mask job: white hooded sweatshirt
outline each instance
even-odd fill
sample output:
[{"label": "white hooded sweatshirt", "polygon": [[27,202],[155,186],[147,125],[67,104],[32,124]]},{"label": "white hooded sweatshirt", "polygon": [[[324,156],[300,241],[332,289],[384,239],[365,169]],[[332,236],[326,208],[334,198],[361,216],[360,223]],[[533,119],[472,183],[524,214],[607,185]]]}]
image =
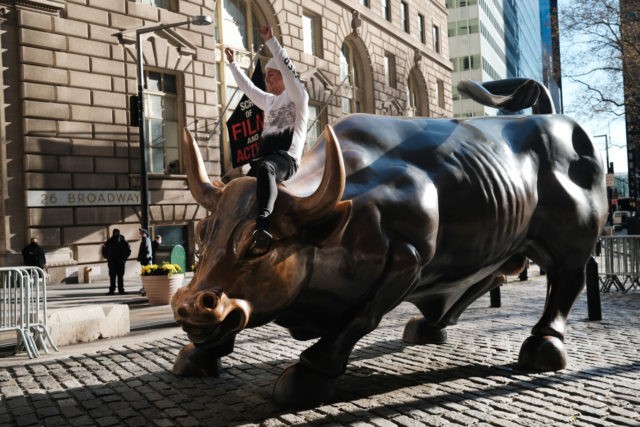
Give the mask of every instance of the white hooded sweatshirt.
[{"label": "white hooded sweatshirt", "polygon": [[264,123],[260,145],[259,156],[263,156],[280,150],[288,153],[295,161],[299,168],[300,161],[306,138],[308,117],[309,113],[308,106],[309,96],[300,80],[292,62],[276,38],[272,38],[265,42],[274,57],[267,64],[269,68],[276,68],[282,75],[285,89],[279,96],[264,91],[256,87],[252,82],[249,77],[244,74],[235,62],[228,65],[239,87],[264,113]]}]

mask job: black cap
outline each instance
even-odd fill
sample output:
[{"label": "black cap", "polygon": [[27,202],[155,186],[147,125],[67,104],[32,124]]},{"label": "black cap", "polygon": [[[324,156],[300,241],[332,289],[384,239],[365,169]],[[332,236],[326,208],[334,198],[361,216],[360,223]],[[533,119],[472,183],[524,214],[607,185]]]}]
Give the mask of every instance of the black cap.
[{"label": "black cap", "polygon": [[148,236],[149,236],[149,232],[145,229],[143,228],[139,228],[139,231],[147,235]]}]

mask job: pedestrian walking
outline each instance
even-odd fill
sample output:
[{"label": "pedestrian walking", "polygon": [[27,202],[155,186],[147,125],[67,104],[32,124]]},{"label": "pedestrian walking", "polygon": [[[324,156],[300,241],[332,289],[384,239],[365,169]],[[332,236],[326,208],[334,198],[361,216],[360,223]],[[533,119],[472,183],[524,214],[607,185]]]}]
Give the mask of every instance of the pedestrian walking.
[{"label": "pedestrian walking", "polygon": [[152,243],[152,262],[157,264],[157,260],[156,256],[157,250],[161,245],[162,241],[162,236],[158,234],[156,234]]},{"label": "pedestrian walking", "polygon": [[107,295],[114,295],[117,281],[118,290],[119,294],[126,294],[124,287],[124,276],[126,261],[131,254],[131,248],[129,243],[123,235],[122,236],[118,228],[112,230],[112,235],[105,243],[102,248],[102,256],[107,259],[110,286]]},{"label": "pedestrian walking", "polygon": [[[151,265],[153,262],[153,249],[148,230],[143,228],[139,228],[139,232],[141,239],[137,259],[140,262],[141,266]],[[142,296],[146,296],[146,292],[143,287],[138,291]]]},{"label": "pedestrian walking", "polygon": [[144,266],[152,264],[153,258],[153,251],[151,241],[149,237],[149,232],[143,228],[139,228],[139,232],[141,239],[137,259],[143,267]]}]

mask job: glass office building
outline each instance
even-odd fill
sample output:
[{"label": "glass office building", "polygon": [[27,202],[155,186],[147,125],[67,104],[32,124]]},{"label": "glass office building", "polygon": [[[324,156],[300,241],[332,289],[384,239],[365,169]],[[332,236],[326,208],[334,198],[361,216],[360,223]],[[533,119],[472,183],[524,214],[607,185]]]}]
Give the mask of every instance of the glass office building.
[{"label": "glass office building", "polygon": [[448,28],[450,54],[454,70],[452,77],[454,116],[459,117],[469,117],[499,114],[496,109],[482,106],[469,99],[460,96],[456,88],[458,81],[465,79],[484,81],[496,80],[514,77],[527,77],[542,81],[542,55],[539,7],[537,3],[508,0],[501,1],[493,0],[447,0],[446,4],[449,11]]}]

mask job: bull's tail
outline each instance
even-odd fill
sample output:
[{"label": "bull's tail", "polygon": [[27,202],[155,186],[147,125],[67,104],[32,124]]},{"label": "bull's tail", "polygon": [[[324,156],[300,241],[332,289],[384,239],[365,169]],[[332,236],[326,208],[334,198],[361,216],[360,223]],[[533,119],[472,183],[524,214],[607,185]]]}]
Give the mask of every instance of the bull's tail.
[{"label": "bull's tail", "polygon": [[555,109],[549,91],[545,86],[536,80],[521,78],[513,78],[482,83],[470,80],[463,80],[458,83],[458,91],[462,94],[467,96],[475,101],[484,105],[512,112],[520,111],[520,110],[531,107],[534,114],[555,114]]}]

